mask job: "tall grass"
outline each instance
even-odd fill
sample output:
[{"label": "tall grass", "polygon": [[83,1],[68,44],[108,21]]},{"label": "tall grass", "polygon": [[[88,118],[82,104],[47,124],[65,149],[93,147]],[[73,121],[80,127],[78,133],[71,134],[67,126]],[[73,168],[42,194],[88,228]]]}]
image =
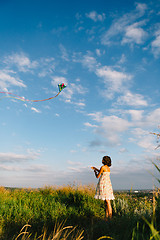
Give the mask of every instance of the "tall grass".
[{"label": "tall grass", "polygon": [[[113,210],[113,216],[112,220],[105,221],[104,201],[94,199],[95,187],[93,186],[67,186],[63,187],[45,187],[41,189],[34,190],[30,189],[17,189],[11,190],[0,187],[0,239],[4,240],[21,239],[41,239],[45,240],[54,239],[80,239],[92,240],[96,239],[114,239],[116,240],[143,239],[142,236],[149,236],[151,231],[148,224],[141,218],[144,217],[150,223],[152,219],[152,214],[153,206],[151,195],[140,195],[125,193],[115,193],[116,199],[112,202]],[[21,230],[24,225],[25,227],[21,232]],[[158,215],[157,208],[156,209],[156,214]],[[158,226],[154,225],[155,229]]]},{"label": "tall grass", "polygon": [[70,226],[65,227],[63,222],[59,224],[55,224],[55,226],[53,232],[48,235],[47,230],[48,229],[44,229],[42,234],[41,235],[37,237],[37,234],[36,234],[33,236],[28,230],[29,227],[31,227],[31,225],[26,224],[21,230],[17,237],[16,236],[15,240],[21,239],[22,240],[28,240],[32,239],[37,240],[35,239],[44,240],[61,240],[59,239],[68,240],[79,240],[83,239],[83,230],[75,233],[75,231],[76,227]]},{"label": "tall grass", "polygon": [[[109,239],[120,240],[160,240],[160,204],[159,189],[155,190],[153,195],[149,194],[138,194],[119,192],[115,193],[115,199],[112,203],[113,211],[113,219],[105,221],[104,201],[94,199],[95,190],[95,186],[74,186],[52,187],[52,186],[39,189],[7,189],[3,187],[0,187],[0,240],[49,240],[53,239],[57,240],[61,239],[66,240],[78,240],[82,239],[91,240]],[[155,168],[160,172],[160,168],[154,163]]]}]

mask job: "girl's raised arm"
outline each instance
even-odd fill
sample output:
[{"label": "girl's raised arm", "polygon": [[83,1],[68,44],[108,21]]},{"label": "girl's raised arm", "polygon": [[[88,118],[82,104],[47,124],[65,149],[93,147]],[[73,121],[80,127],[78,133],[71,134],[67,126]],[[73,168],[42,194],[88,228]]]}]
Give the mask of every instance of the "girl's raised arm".
[{"label": "girl's raised arm", "polygon": [[96,173],[95,172],[96,178],[99,178],[103,171],[103,165],[98,172],[100,172],[98,174]]},{"label": "girl's raised arm", "polygon": [[92,167],[90,168],[96,171],[100,172],[100,170],[95,167]]}]

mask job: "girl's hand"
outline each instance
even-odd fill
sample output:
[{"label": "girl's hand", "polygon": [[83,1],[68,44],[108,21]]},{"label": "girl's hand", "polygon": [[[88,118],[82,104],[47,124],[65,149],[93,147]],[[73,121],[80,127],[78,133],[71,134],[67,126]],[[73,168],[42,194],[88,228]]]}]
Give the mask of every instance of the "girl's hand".
[{"label": "girl's hand", "polygon": [[95,167],[91,167],[91,169],[95,170]]}]

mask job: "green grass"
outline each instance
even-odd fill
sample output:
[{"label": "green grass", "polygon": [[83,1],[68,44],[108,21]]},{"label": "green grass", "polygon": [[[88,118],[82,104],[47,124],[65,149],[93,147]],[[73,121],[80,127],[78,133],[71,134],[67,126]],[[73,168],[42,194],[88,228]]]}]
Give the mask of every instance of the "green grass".
[{"label": "green grass", "polygon": [[[38,190],[26,189],[6,189],[2,187],[0,189],[0,240],[15,240],[19,234],[18,239],[41,239],[45,240],[54,239],[81,239],[92,240],[107,236],[116,240],[141,240],[154,239],[153,234],[158,235],[158,228],[160,231],[159,216],[160,202],[158,197],[156,212],[157,216],[154,216],[154,223],[150,224],[153,219],[152,212],[153,207],[151,195],[143,194],[139,195],[123,193],[115,193],[115,199],[112,203],[113,211],[113,218],[105,222],[104,201],[94,199],[95,188],[92,186],[77,187],[73,186],[67,186],[58,188],[50,187],[46,187]],[[27,223],[27,230],[21,230]],[[58,232],[57,238],[55,237]]]}]

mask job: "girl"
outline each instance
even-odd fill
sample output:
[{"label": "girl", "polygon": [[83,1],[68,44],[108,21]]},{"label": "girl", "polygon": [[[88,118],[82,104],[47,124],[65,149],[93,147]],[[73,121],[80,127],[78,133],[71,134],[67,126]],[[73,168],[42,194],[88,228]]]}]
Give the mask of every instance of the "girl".
[{"label": "girl", "polygon": [[91,167],[94,171],[96,177],[99,178],[99,179],[96,190],[95,198],[97,199],[101,199],[105,201],[105,213],[106,221],[108,217],[111,218],[112,216],[112,209],[110,200],[113,200],[114,198],[113,191],[110,178],[110,168],[109,168],[111,165],[111,158],[108,156],[104,156],[102,160],[102,162],[103,166],[102,166],[99,171],[97,168],[93,167]]}]

